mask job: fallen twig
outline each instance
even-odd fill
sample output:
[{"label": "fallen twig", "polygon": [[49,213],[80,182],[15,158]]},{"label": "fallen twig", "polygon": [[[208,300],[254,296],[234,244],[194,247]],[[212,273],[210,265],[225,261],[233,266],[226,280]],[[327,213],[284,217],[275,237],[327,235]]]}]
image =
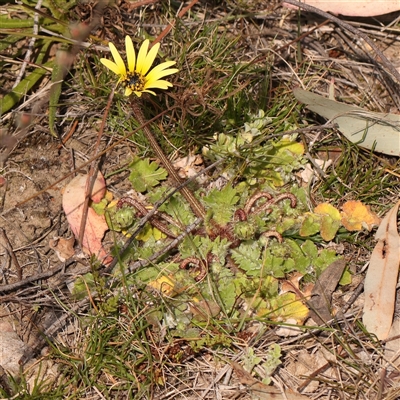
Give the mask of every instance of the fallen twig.
[{"label": "fallen twig", "polygon": [[4,229],[0,227],[0,234],[4,241],[4,246],[9,253],[9,254],[16,269],[18,279],[22,281],[22,269],[14,252],[11,244],[8,238]]},{"label": "fallen twig", "polygon": [[32,282],[48,278],[56,274],[62,270],[66,268],[72,264],[76,261],[74,258],[71,258],[65,262],[50,269],[41,273],[33,275],[27,278],[21,280],[12,284],[4,285],[0,285],[0,293],[10,292],[26,285]]}]

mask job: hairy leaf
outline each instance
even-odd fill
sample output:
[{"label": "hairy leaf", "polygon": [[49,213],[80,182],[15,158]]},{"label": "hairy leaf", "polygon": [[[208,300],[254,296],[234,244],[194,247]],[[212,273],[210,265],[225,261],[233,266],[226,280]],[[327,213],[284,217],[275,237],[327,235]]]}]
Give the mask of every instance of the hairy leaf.
[{"label": "hairy leaf", "polygon": [[139,192],[144,192],[158,185],[159,183],[167,178],[167,171],[159,166],[156,162],[150,162],[148,158],[143,160],[138,157],[136,157],[129,166],[131,173],[129,178],[135,190]]},{"label": "hairy leaf", "polygon": [[218,224],[224,226],[230,221],[231,221],[234,210],[233,206],[238,202],[239,198],[237,194],[236,190],[229,185],[227,185],[221,190],[215,189],[211,190],[209,194],[203,198],[204,203],[209,207],[209,213],[211,213],[211,218]]},{"label": "hairy leaf", "polygon": [[247,272],[247,274],[251,276],[258,275],[261,268],[262,262],[260,258],[261,256],[261,246],[256,242],[251,241],[242,243],[237,249],[232,250],[232,257],[239,267],[240,268]]}]

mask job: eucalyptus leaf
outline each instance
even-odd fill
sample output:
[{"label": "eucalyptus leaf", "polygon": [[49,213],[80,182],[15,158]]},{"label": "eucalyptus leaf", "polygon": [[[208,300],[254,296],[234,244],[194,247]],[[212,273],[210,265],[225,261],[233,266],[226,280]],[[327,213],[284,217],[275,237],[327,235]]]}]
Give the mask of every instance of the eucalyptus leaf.
[{"label": "eucalyptus leaf", "polygon": [[310,92],[297,88],[293,91],[296,98],[314,112],[337,124],[340,131],[348,140],[362,147],[389,155],[400,156],[400,115],[371,112],[355,106],[337,102]]}]

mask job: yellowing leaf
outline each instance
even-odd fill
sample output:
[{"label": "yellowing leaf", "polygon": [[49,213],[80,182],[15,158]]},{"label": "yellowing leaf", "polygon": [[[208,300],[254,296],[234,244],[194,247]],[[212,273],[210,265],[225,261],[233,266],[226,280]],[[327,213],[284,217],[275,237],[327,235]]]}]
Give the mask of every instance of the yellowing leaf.
[{"label": "yellowing leaf", "polygon": [[328,215],[334,220],[340,221],[341,217],[340,216],[340,212],[333,206],[327,203],[320,203],[314,210],[315,213],[321,215]]},{"label": "yellowing leaf", "polygon": [[352,280],[352,275],[348,269],[346,269],[344,270],[339,282],[339,285],[343,286],[351,284]]},{"label": "yellowing leaf", "polygon": [[155,240],[159,240],[167,237],[166,235],[156,228],[151,226],[150,224],[146,224],[142,230],[136,237],[137,240],[140,240],[144,242],[148,241],[150,238],[154,237]]},{"label": "yellowing leaf", "polygon": [[370,208],[359,201],[348,201],[342,206],[341,221],[345,228],[350,231],[362,230],[362,228],[366,228],[370,231],[372,228],[380,223],[380,218],[374,213],[370,209]]},{"label": "yellowing leaf", "polygon": [[306,217],[304,220],[300,229],[300,235],[304,237],[307,236],[311,236],[319,232],[320,228],[320,216],[315,214],[310,213],[306,213]]},{"label": "yellowing leaf", "polygon": [[313,210],[317,215],[321,215],[320,231],[322,238],[326,241],[331,241],[335,237],[336,233],[340,226],[340,222],[341,218],[339,210],[327,203],[321,203]]},{"label": "yellowing leaf", "polygon": [[149,286],[155,289],[165,295],[168,296],[172,297],[176,295],[174,282],[168,277],[164,276],[161,276],[155,280],[149,282],[148,285]]},{"label": "yellowing leaf", "polygon": [[323,215],[321,218],[320,234],[325,241],[329,241],[333,240],[341,224],[340,221],[332,219],[332,217],[328,215]]},{"label": "yellowing leaf", "polygon": [[279,187],[283,186],[285,183],[280,173],[276,171],[271,171],[269,172],[268,173],[268,180],[269,178],[272,182],[274,186]]},{"label": "yellowing leaf", "polygon": [[[302,143],[296,142],[291,141],[293,140],[287,140],[283,139],[279,142],[282,147],[278,149],[278,154],[279,154],[287,150],[294,154],[299,155],[305,154],[304,153],[304,146]],[[284,143],[287,142],[287,144]]]},{"label": "yellowing leaf", "polygon": [[280,296],[279,297],[279,302],[283,302],[282,307],[279,311],[279,317],[286,320],[290,318],[295,319],[298,323],[302,323],[308,315],[309,309],[304,305],[302,301],[296,299],[296,294],[288,292]]},{"label": "yellowing leaf", "polygon": [[257,316],[260,317],[267,316],[272,319],[275,320],[285,321],[289,319],[295,319],[297,323],[302,323],[308,315],[309,311],[306,305],[304,305],[302,301],[297,299],[296,294],[291,292],[286,292],[271,300],[267,307],[260,307],[257,311]]}]

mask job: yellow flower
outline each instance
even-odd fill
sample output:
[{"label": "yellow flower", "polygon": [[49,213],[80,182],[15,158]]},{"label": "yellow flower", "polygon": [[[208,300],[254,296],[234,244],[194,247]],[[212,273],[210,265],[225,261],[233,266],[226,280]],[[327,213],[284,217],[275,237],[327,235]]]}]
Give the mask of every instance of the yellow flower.
[{"label": "yellow flower", "polygon": [[128,71],[120,54],[113,43],[108,44],[115,62],[103,58],[99,61],[113,72],[119,76],[119,80],[125,88],[125,95],[128,96],[134,93],[139,97],[145,92],[155,95],[155,93],[148,89],[166,89],[173,86],[170,82],[160,79],[166,76],[173,74],[179,71],[177,68],[168,68],[177,63],[174,61],[168,61],[160,64],[150,70],[159,50],[160,44],[155,44],[149,51],[149,40],[144,41],[139,50],[137,57],[133,46],[132,39],[126,35],[125,41]]}]

